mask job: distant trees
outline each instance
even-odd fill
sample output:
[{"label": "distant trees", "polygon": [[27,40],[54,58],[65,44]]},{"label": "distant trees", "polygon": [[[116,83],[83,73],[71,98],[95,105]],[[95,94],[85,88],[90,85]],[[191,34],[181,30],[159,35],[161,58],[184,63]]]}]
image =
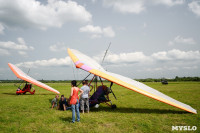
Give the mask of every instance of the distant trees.
[{"label": "distant trees", "polygon": [[164,79],[168,81],[169,82],[174,82],[189,81],[200,81],[200,77],[180,77],[176,76],[174,79],[164,78],[156,79],[152,78],[142,79],[134,79],[141,82],[160,82]]},{"label": "distant trees", "polygon": [[200,81],[200,77],[179,77],[177,75],[173,81]]},{"label": "distant trees", "polygon": [[[180,77],[176,76],[174,79],[164,78],[160,78],[156,79],[154,78],[138,79],[134,79],[141,82],[161,82],[163,80],[167,80],[169,82],[177,82],[192,81],[198,81],[198,82],[200,81],[200,77]],[[69,83],[72,81],[70,80],[45,80],[41,79],[43,80],[39,80],[40,82],[47,83]],[[0,83],[19,83],[23,81],[20,80],[0,80]],[[103,81],[106,82],[107,82],[107,80]]]}]

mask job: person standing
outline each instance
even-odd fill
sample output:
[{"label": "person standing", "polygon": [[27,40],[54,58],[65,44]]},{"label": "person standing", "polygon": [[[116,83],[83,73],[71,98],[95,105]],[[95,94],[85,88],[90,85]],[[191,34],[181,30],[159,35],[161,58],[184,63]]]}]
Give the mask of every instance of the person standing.
[{"label": "person standing", "polygon": [[85,105],[86,103],[86,109],[89,114],[89,97],[90,89],[86,82],[87,81],[84,81],[82,82],[83,86],[79,89],[83,90],[83,94],[81,96],[80,101],[80,105],[82,113],[84,113]]},{"label": "person standing", "polygon": [[[70,94],[71,97],[70,102],[72,110],[72,123],[76,122],[75,121],[75,113],[76,111],[77,122],[81,121],[80,120],[79,105],[79,96],[82,95],[83,91],[79,89],[76,85],[77,81],[76,83],[76,80],[72,80],[74,81],[71,81],[71,87],[72,85],[71,92],[71,96]],[[82,92],[79,94],[77,93]]]}]

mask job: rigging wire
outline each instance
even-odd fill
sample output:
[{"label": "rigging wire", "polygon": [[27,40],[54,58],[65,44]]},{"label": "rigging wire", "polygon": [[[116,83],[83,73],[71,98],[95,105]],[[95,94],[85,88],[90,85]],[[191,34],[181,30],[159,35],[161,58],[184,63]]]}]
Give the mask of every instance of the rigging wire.
[{"label": "rigging wire", "polygon": [[103,65],[104,60],[110,47],[111,46],[111,42],[110,41],[109,45],[104,54],[104,56],[102,60],[101,65]]},{"label": "rigging wire", "polygon": [[69,62],[71,62],[73,74],[75,81],[76,79],[76,78],[74,70],[74,66],[72,60]]}]

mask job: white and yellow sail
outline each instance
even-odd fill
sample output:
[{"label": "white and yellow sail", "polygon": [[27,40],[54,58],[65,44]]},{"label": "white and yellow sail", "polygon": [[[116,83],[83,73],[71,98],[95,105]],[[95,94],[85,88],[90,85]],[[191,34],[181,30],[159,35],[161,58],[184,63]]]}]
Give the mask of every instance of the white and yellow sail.
[{"label": "white and yellow sail", "polygon": [[126,88],[144,95],[159,101],[170,105],[181,109],[187,111],[191,113],[197,114],[197,111],[190,106],[176,100],[154,89],[144,84],[129,78],[122,76],[118,74],[112,73],[104,70],[102,66],[97,63],[96,61],[80,52],[76,50],[72,49],[68,49],[68,53],[74,63],[75,63],[76,67],[82,69],[91,73],[98,76],[115,83]]}]

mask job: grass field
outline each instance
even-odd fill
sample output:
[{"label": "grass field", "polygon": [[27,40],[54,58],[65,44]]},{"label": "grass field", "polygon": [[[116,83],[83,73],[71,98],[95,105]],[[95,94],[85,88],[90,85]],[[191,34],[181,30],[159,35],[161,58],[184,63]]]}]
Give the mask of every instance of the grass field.
[{"label": "grass field", "polygon": [[[71,132],[116,132],[114,133],[123,132],[150,132],[154,133],[163,132],[171,132],[172,126],[197,126],[196,132],[200,132],[200,82],[175,82],[168,85],[163,85],[160,83],[144,83],[184,103],[188,104],[197,110],[198,114],[192,114],[149,98],[137,93],[116,85],[113,86],[113,90],[117,97],[117,101],[110,95],[113,103],[117,105],[117,109],[113,110],[103,104],[97,109],[91,109],[90,114],[81,114],[81,122],[75,124],[71,123],[71,111],[61,111],[53,109],[52,111],[50,108],[50,101],[54,98],[55,94],[35,86],[36,91],[35,95],[21,95],[19,96],[15,95],[16,87],[9,83],[0,83],[0,132]],[[69,97],[70,87],[70,83],[49,83],[50,86],[56,89],[66,96]],[[178,131],[172,131],[175,132],[180,132]]]}]

